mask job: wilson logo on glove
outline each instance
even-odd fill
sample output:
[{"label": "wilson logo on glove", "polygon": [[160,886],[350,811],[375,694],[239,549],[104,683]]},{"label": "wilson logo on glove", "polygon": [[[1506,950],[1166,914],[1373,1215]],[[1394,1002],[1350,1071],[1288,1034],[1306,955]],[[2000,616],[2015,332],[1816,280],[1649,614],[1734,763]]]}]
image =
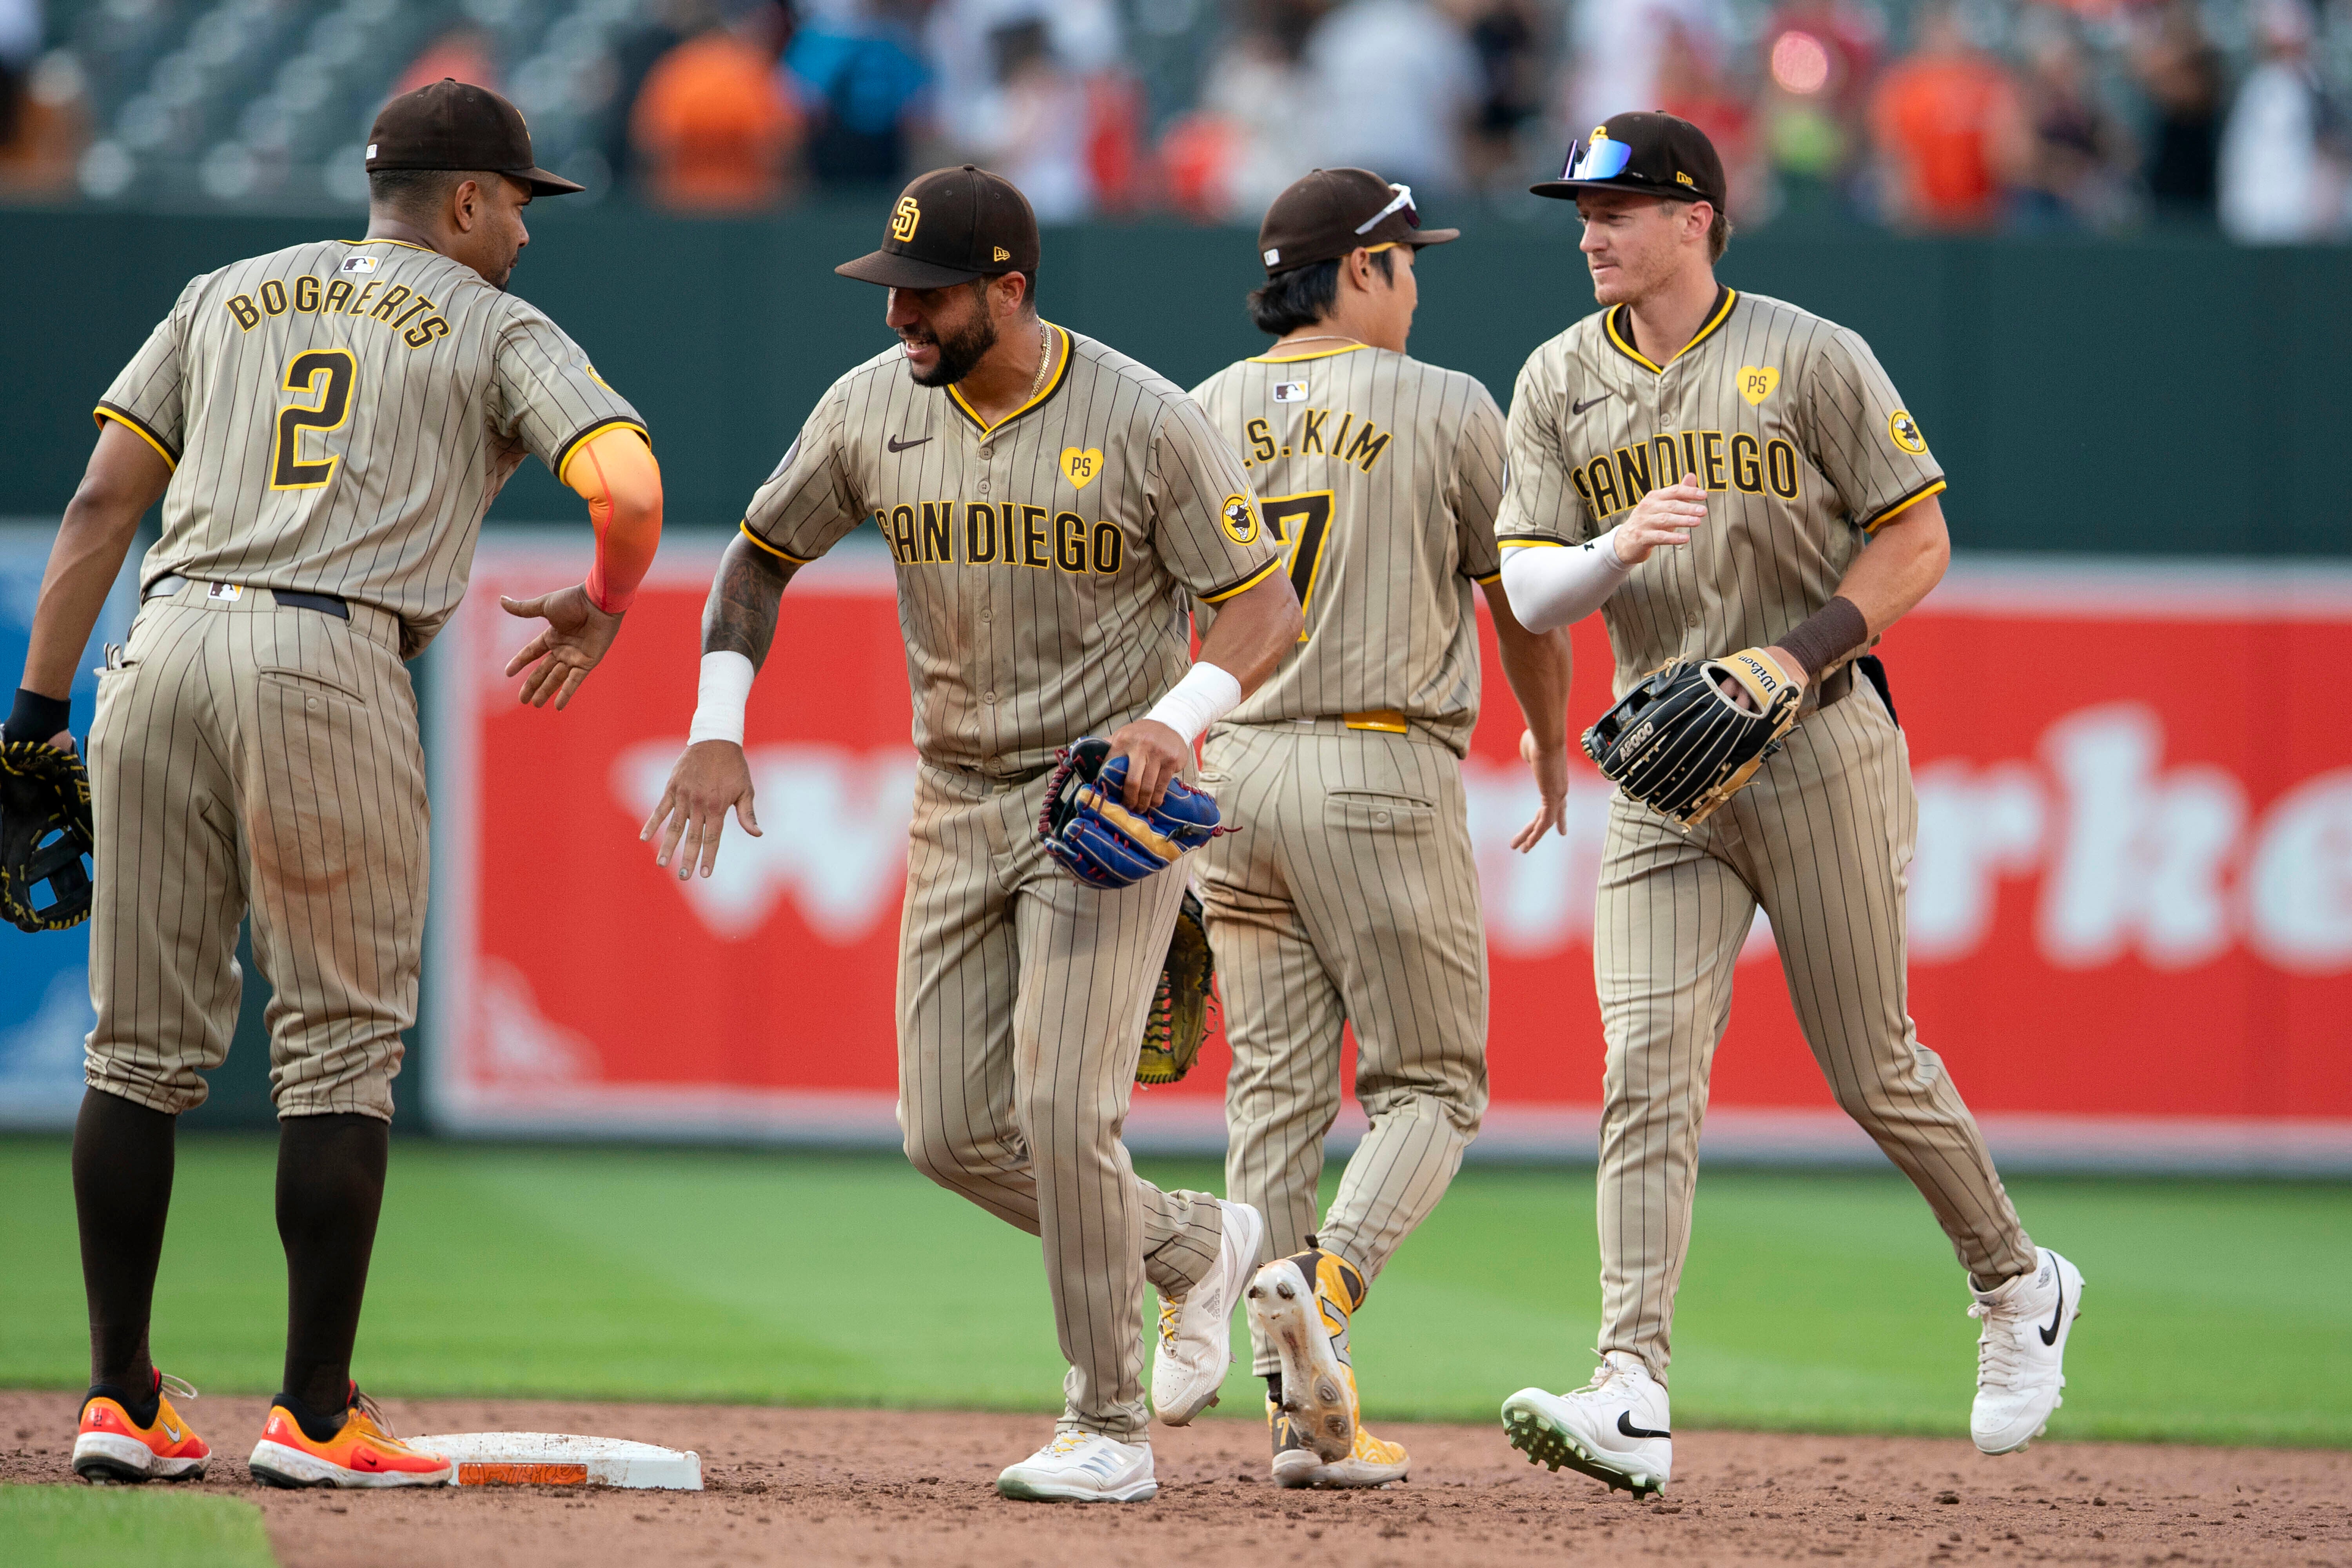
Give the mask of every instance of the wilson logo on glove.
[{"label": "wilson logo on glove", "polygon": [[[1690,828],[1698,825],[1748,783],[1795,725],[1802,692],[1768,654],[1748,648],[1721,660],[1678,661],[1655,671],[1629,691],[1582,736],[1581,746],[1601,773],[1631,798]],[[1727,682],[1748,694],[1754,710],[1742,708]]]},{"label": "wilson logo on glove", "polygon": [[1129,766],[1125,755],[1108,759],[1109,742],[1090,736],[1060,752],[1037,829],[1048,854],[1082,881],[1105,889],[1128,887],[1158,871],[1223,831],[1214,798],[1180,780],[1171,780],[1160,805],[1145,812],[1131,811],[1122,801]]}]

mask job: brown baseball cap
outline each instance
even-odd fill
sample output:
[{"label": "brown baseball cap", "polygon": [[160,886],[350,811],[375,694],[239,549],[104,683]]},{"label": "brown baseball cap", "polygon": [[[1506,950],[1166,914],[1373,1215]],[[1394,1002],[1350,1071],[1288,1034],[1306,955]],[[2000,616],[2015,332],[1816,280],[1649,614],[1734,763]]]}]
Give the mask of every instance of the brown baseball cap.
[{"label": "brown baseball cap", "polygon": [[365,165],[367,172],[401,169],[480,170],[499,173],[528,184],[536,196],[578,193],[585,187],[535,165],[530,137],[524,118],[510,101],[485,88],[446,79],[391,100],[379,113],[368,139]]},{"label": "brown baseball cap", "polygon": [[891,210],[881,248],[835,268],[836,274],[887,287],[918,289],[936,289],[1018,270],[1034,279],[1039,263],[1041,242],[1034,211],[1020,189],[1001,176],[969,164],[929,172],[909,183]]},{"label": "brown baseball cap", "polygon": [[1718,154],[1705,132],[1690,121],[1661,111],[1628,111],[1609,118],[1586,138],[1572,143],[1559,177],[1529,186],[1532,195],[1571,201],[1583,190],[1622,190],[1670,199],[1710,202],[1718,212],[1725,210],[1726,179]]},{"label": "brown baseball cap", "polygon": [[1460,237],[1458,228],[1422,229],[1410,186],[1391,184],[1368,169],[1316,169],[1284,190],[1267,209],[1259,235],[1259,255],[1269,277],[1347,255],[1357,248],[1395,244],[1421,247],[1445,243]]}]

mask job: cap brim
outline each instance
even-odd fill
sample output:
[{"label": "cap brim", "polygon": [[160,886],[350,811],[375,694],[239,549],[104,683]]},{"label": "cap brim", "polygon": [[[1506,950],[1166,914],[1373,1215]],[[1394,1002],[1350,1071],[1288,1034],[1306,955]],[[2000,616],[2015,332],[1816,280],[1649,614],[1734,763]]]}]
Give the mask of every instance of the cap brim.
[{"label": "cap brim", "polygon": [[1417,248],[1447,243],[1458,238],[1462,231],[1455,228],[1432,228],[1413,231],[1401,237],[1399,243]]},{"label": "cap brim", "polygon": [[954,268],[885,250],[877,250],[835,268],[837,275],[888,288],[927,289],[970,282],[984,274],[973,269]]},{"label": "cap brim", "polygon": [[1628,194],[1693,202],[1708,199],[1689,187],[1655,185],[1645,182],[1636,183],[1620,177],[1604,180],[1575,180],[1562,179],[1541,182],[1528,187],[1531,195],[1553,199],[1572,200],[1580,191],[1589,190],[1622,192]]},{"label": "cap brim", "polygon": [[539,167],[534,166],[509,176],[528,184],[535,196],[551,196],[580,193],[585,190],[586,186]]}]

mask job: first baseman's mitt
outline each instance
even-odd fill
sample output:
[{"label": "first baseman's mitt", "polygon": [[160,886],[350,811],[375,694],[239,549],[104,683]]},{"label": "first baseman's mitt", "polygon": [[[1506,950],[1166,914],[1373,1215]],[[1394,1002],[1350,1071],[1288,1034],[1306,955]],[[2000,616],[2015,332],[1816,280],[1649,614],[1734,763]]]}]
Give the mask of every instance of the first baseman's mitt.
[{"label": "first baseman's mitt", "polygon": [[[81,758],[37,741],[0,742],[0,913],[26,932],[68,929],[89,917],[93,884],[83,859],[93,851],[90,787]],[[47,902],[36,907],[37,889],[47,883]]]},{"label": "first baseman's mitt", "polygon": [[1184,893],[1162,972],[1147,1017],[1136,1079],[1147,1087],[1169,1084],[1182,1080],[1197,1058],[1210,1026],[1214,972],[1202,903],[1189,889]]},{"label": "first baseman's mitt", "polygon": [[1122,799],[1129,762],[1124,755],[1106,761],[1110,742],[1090,736],[1061,751],[1037,829],[1048,853],[1080,880],[1104,889],[1128,887],[1175,862],[1183,854],[1206,843],[1219,832],[1219,813],[1214,798],[1178,779],[1170,781],[1161,805],[1141,814],[1129,810]]},{"label": "first baseman's mitt", "polygon": [[[1624,795],[1689,827],[1703,821],[1746,784],[1795,724],[1802,692],[1770,655],[1753,647],[1717,660],[1677,661],[1653,673],[1618,701],[1582,737],[1583,750]],[[1759,711],[1745,711],[1718,684],[1727,677],[1748,692]]]}]

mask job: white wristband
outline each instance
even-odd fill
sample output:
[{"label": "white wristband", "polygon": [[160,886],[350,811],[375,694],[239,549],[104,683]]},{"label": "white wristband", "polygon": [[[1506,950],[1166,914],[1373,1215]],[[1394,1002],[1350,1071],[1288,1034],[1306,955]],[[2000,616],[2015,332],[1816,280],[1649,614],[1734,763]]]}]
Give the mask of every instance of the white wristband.
[{"label": "white wristband", "polygon": [[1203,661],[1194,663],[1182,679],[1165,695],[1145,717],[1174,730],[1188,746],[1195,742],[1207,728],[1232,711],[1241,701],[1244,694],[1236,678],[1222,668]]},{"label": "white wristband", "polygon": [[751,660],[741,653],[729,650],[707,653],[701,658],[698,706],[689,730],[688,745],[709,740],[725,740],[740,745],[744,735],[746,706],[756,671]]}]

